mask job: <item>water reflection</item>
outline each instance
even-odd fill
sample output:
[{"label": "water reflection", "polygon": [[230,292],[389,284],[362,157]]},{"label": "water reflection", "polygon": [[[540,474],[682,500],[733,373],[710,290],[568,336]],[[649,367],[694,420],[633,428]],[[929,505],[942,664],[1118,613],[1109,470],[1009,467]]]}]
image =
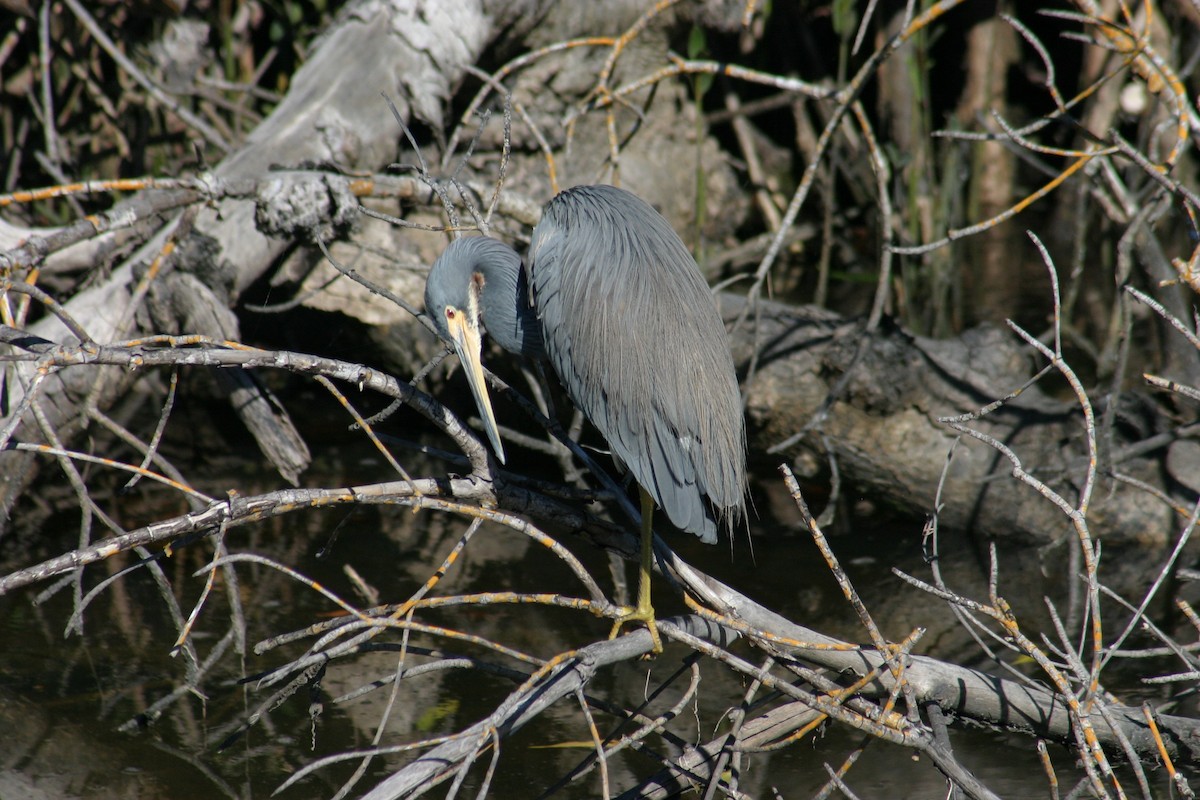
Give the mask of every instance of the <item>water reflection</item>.
[{"label": "water reflection", "polygon": [[[215,749],[270,694],[240,680],[283,663],[312,643],[309,638],[255,656],[254,643],[343,613],[323,595],[268,565],[240,563],[237,605],[224,594],[220,575],[191,637],[201,663],[225,641],[230,647],[202,682],[203,694],[185,692],[156,717],[150,710],[190,675],[186,655],[170,656],[177,629],[152,573],[142,568],[113,583],[88,606],[81,636],[62,637],[73,607],[69,587],[38,606],[31,603],[41,586],[1,600],[0,712],[13,736],[0,771],[0,796],[191,798],[268,796],[292,773],[322,756],[371,745],[386,708],[390,708],[383,743],[396,744],[455,731],[490,713],[520,679],[461,666],[406,677],[390,703],[401,638],[390,634],[375,649],[329,665],[316,691],[289,696],[225,750]],[[253,552],[295,569],[353,604],[367,606],[360,587],[376,590],[384,602],[396,602],[416,592],[468,525],[459,517],[384,506],[295,513],[231,531],[225,542],[231,552]],[[691,537],[673,536],[670,543],[690,562],[774,609],[831,635],[857,641],[866,638],[809,540],[796,532],[796,522],[763,502],[752,545],[705,547]],[[887,570],[892,563],[919,574],[924,567],[914,531],[884,530],[878,536],[837,539],[834,543],[885,634],[899,640],[918,624],[932,628],[920,650],[961,661],[974,651],[948,613],[904,586]],[[582,593],[576,580],[550,552],[508,529],[490,524],[481,529],[435,591],[440,595],[487,591]],[[535,605],[483,605],[421,612],[422,621],[483,635],[541,659],[605,637],[609,624],[582,612]],[[491,797],[534,797],[585,759],[593,747],[580,707],[564,702],[503,744]],[[835,767],[865,742],[859,734],[832,726],[798,747],[749,757],[742,765],[742,789],[753,796],[808,797],[826,782],[825,762]],[[1029,741],[963,732],[954,738],[959,757],[996,791],[1017,796],[1044,792],[1044,778]],[[940,773],[904,749],[871,744],[849,775],[849,785],[863,797],[934,797],[946,792]],[[679,742],[708,741],[728,724],[730,708],[747,690],[741,677],[701,659],[701,692],[669,728]],[[631,709],[678,668],[686,651],[670,646],[660,658],[599,672],[589,692]],[[189,614],[203,591],[204,579],[193,575],[214,556],[209,543],[196,543],[158,561],[181,615]],[[305,477],[315,485],[347,485],[371,480],[383,470],[367,448],[327,449],[325,465]],[[453,650],[528,672],[530,666],[465,643],[452,645],[442,638],[416,633],[407,640],[406,667],[434,661],[421,653]],[[152,486],[121,502],[122,524],[132,526],[167,515],[163,505],[177,502]],[[985,588],[972,549],[945,547],[943,561],[967,594]],[[282,797],[330,796],[355,767],[349,763],[319,771]],[[274,487],[240,460],[215,464],[213,479],[242,487],[243,494]],[[607,765],[613,787],[626,787],[652,769],[646,755],[629,749]],[[581,540],[566,536],[563,541],[607,587],[608,559]],[[358,786],[364,791],[409,759],[408,755],[377,757]],[[601,784],[595,771],[556,796],[595,797]],[[43,539],[50,552],[72,536],[76,523],[67,517]],[[243,615],[248,636],[243,654],[227,637],[231,614]],[[86,586],[131,564],[130,557],[92,566]],[[687,684],[687,678],[671,684],[653,708],[672,706]],[[682,611],[683,605],[659,591],[662,616]],[[1068,754],[1053,754],[1063,782],[1072,780]],[[484,778],[481,766],[467,777],[464,797]],[[666,752],[669,746],[657,735],[645,741],[649,750]],[[12,562],[26,565],[37,557],[22,552]],[[738,653],[756,662],[762,657],[744,646]],[[598,714],[602,732],[614,723]]]}]

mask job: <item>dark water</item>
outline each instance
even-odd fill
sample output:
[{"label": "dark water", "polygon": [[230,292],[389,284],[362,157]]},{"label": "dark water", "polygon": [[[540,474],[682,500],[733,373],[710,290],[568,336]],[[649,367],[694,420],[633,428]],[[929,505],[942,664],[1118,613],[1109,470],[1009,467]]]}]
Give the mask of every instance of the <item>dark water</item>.
[{"label": "dark water", "polygon": [[[115,582],[87,607],[82,635],[63,636],[72,610],[70,587],[37,604],[41,584],[0,599],[0,740],[0,797],[156,798],[269,797],[289,775],[320,757],[370,745],[390,691],[386,687],[349,702],[333,703],[335,698],[393,673],[399,656],[394,651],[368,653],[331,664],[316,695],[302,689],[223,751],[215,746],[267,696],[240,680],[299,654],[305,643],[254,656],[255,641],[336,615],[336,606],[309,587],[268,566],[241,563],[237,568],[248,633],[247,654],[229,653],[203,682],[204,697],[190,693],[151,723],[135,724],[150,705],[172,691],[187,674],[183,658],[169,655],[176,633],[155,583],[143,568]],[[301,512],[229,531],[229,551],[259,553],[297,570],[355,604],[366,605],[343,570],[348,564],[389,603],[404,599],[417,589],[467,526],[460,518],[394,508]],[[791,618],[831,635],[862,642],[866,637],[777,488],[759,489],[753,545],[707,547],[676,534],[668,540],[687,560]],[[932,629],[920,651],[962,661],[974,650],[938,604],[902,586],[885,568],[891,563],[925,576],[914,526],[904,525],[833,542],[885,634],[899,640],[918,624]],[[515,684],[477,671],[455,670],[414,678],[398,693],[383,741],[392,744],[455,731],[492,711]],[[491,526],[473,539],[435,594],[495,591],[583,593],[569,573],[548,552],[508,529]],[[589,734],[577,703],[563,702],[536,723],[503,743],[490,797],[535,797],[589,754]],[[495,605],[427,612],[421,619],[482,634],[542,658],[605,637],[608,624],[578,610]],[[835,726],[778,752],[751,756],[742,764],[742,790],[752,797],[811,797],[848,755],[864,744],[862,735]],[[958,758],[1003,797],[1047,796],[1046,778],[1028,739],[956,728],[954,742]],[[860,797],[945,797],[946,783],[931,764],[908,750],[872,742],[845,780]],[[747,688],[742,680],[712,662],[702,662],[700,695],[672,725],[673,733],[692,742],[712,739]],[[675,672],[685,653],[670,646],[660,658],[600,672],[589,693],[631,707]],[[379,478],[383,465],[368,447],[324,448],[320,464],[304,478],[311,485],[347,485]],[[192,611],[204,581],[192,575],[212,558],[212,547],[201,542],[160,561],[184,616]],[[181,512],[177,497],[146,486],[128,498],[114,497],[109,511],[127,526]],[[213,461],[207,492],[238,486],[244,494],[279,485],[247,458]],[[228,629],[229,605],[219,584],[198,620],[193,639],[203,659]],[[64,515],[44,532],[40,553],[10,554],[5,572],[68,547],[77,533],[77,520]],[[354,768],[352,763],[323,769],[280,796],[330,797]],[[607,765],[614,795],[653,770],[647,756],[625,752]],[[942,562],[968,588],[982,586],[973,552],[949,547]],[[608,559],[580,538],[561,538],[607,589]],[[374,760],[352,796],[373,786],[408,757],[388,756]],[[1050,748],[1064,794],[1080,779],[1066,750]],[[555,796],[573,798],[601,796],[600,774],[594,772]],[[91,566],[83,582],[88,588],[133,560],[129,557]],[[656,709],[671,705],[687,683],[686,675],[668,687]],[[458,796],[474,797],[484,773],[472,770]],[[661,586],[656,598],[663,616],[681,609]],[[484,649],[441,643],[447,648],[484,657]],[[413,648],[442,641],[414,635]],[[660,738],[648,738],[652,750],[669,751]],[[607,732],[613,721],[597,713],[597,726]],[[754,661],[761,658],[745,647],[738,652]]]}]

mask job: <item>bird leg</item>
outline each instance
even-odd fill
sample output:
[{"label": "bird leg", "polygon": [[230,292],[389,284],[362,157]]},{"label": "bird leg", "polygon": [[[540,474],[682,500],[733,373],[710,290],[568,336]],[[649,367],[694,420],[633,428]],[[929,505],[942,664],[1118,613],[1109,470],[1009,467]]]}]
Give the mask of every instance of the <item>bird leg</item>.
[{"label": "bird leg", "polygon": [[663,650],[660,636],[655,621],[654,609],[651,600],[651,589],[650,584],[653,567],[653,539],[652,518],[654,510],[654,501],[644,488],[639,486],[642,522],[641,539],[641,556],[638,594],[636,607],[625,611],[614,623],[609,638],[615,638],[624,623],[639,621],[645,623],[652,638],[652,654],[660,654]]}]

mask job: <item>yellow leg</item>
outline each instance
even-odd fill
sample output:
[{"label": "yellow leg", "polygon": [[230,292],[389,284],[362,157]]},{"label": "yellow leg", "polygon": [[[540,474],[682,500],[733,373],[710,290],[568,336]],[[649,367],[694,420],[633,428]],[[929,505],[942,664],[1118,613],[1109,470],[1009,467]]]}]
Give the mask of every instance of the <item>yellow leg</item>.
[{"label": "yellow leg", "polygon": [[614,638],[624,623],[639,621],[645,623],[652,637],[653,654],[658,654],[662,652],[661,640],[656,625],[654,611],[651,601],[651,577],[653,569],[653,541],[652,518],[654,507],[654,501],[646,491],[639,486],[642,517],[640,574],[636,608],[625,611],[615,622],[609,638]]}]

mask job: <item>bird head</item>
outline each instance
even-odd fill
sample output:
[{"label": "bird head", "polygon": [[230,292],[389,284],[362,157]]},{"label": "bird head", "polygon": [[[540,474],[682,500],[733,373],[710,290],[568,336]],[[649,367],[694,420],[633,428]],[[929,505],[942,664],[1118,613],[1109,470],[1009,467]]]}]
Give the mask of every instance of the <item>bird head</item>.
[{"label": "bird head", "polygon": [[454,240],[435,262],[427,279],[425,294],[426,313],[431,317],[440,336],[452,344],[462,364],[487,435],[500,462],[506,461],[486,384],[481,357],[484,290],[493,261],[488,258],[505,257],[505,251],[520,262],[511,249],[499,242],[476,237]]}]

